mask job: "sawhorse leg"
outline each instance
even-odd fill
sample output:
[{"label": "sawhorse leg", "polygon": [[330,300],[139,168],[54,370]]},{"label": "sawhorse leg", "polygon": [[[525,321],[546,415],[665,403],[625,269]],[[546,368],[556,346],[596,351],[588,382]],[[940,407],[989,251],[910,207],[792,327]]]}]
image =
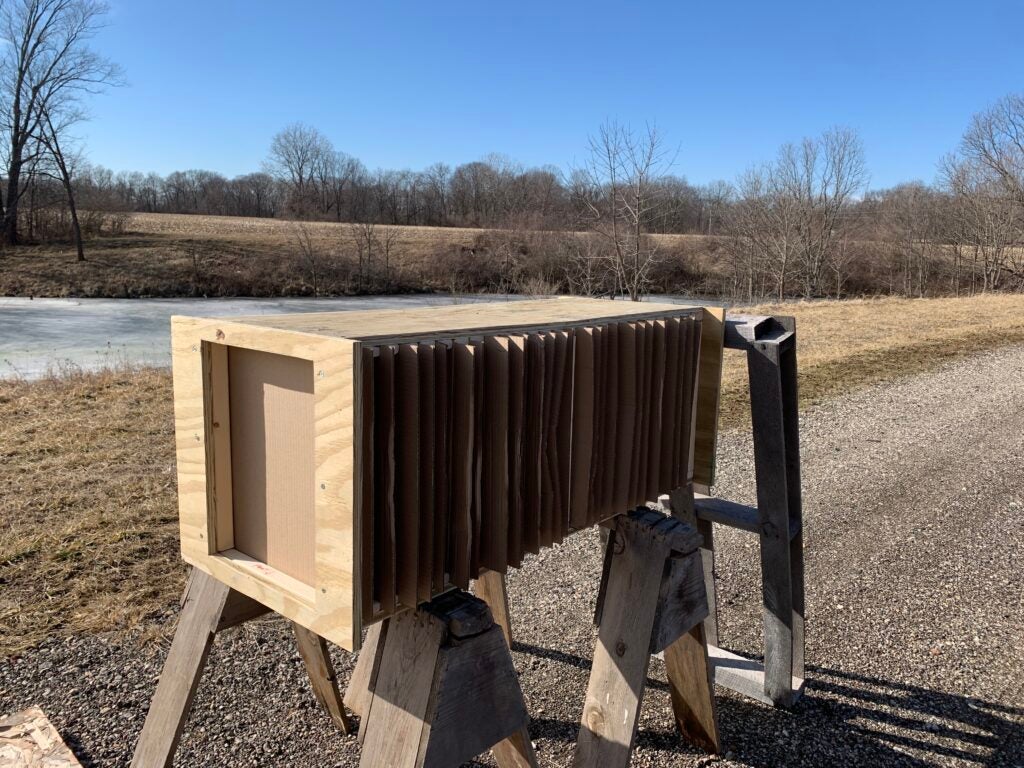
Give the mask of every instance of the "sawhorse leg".
[{"label": "sawhorse leg", "polygon": [[[171,765],[216,633],[268,612],[268,608],[198,570],[192,569],[184,592],[179,622],[140,736],[131,765],[135,768],[157,768]],[[321,639],[315,636],[318,643],[313,644],[307,629],[296,636],[316,695],[327,707],[336,724],[346,733],[350,727],[338,697],[333,668]]]},{"label": "sawhorse leg", "polygon": [[[383,640],[387,634],[390,622],[385,620],[369,627],[355,666],[344,701],[348,709],[362,716],[367,712],[366,705],[377,682],[377,673],[382,661]],[[504,575],[494,571],[483,571],[474,585],[475,595],[486,603],[510,650],[512,639],[507,592]],[[526,724],[491,748],[491,752],[500,768],[531,768],[537,765],[535,752]],[[360,741],[364,740],[366,729],[361,727],[359,734]]]},{"label": "sawhorse leg", "polygon": [[[501,629],[510,651],[513,641],[505,575],[498,572],[486,570],[481,573],[474,585],[475,594],[487,603],[497,624]],[[499,768],[529,768],[538,764],[527,726],[523,726],[520,730],[491,749]]]},{"label": "sawhorse leg", "polygon": [[598,635],[574,762],[578,768],[627,766],[630,761],[651,654],[664,651],[675,713],[683,733],[694,738],[701,746],[717,751],[719,743],[702,622],[707,613],[702,561],[697,550],[701,539],[694,529],[681,521],[646,509],[618,517],[614,537],[607,550]]},{"label": "sawhorse leg", "polygon": [[403,612],[387,620],[387,630],[380,635],[379,664],[372,677],[370,694],[363,699],[366,709],[361,730],[363,748],[360,765],[369,768],[453,768],[523,729],[528,718],[511,657],[500,628],[495,625],[486,602],[456,589],[421,605],[417,610]]}]

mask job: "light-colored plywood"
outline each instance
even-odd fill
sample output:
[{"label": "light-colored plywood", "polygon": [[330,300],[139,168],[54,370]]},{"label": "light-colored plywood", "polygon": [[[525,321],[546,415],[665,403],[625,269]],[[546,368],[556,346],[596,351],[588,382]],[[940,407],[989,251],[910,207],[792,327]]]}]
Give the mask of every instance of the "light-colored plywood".
[{"label": "light-colored plywood", "polygon": [[72,752],[68,748],[57,731],[39,707],[32,707],[21,712],[0,718],[0,764],[9,768],[79,768],[80,764]]},{"label": "light-colored plywood", "polygon": [[[686,480],[693,453],[697,356],[695,330],[702,310],[679,306],[570,299],[384,313],[330,313],[314,316],[206,320],[175,318],[173,333],[182,551],[186,560],[329,640],[353,650],[365,625],[414,606],[455,585],[464,587],[485,567],[501,572],[522,562],[522,555],[559,542],[570,532],[608,518]],[[302,387],[285,375],[302,369]]]},{"label": "light-colored plywood", "polygon": [[[360,617],[356,596],[358,560],[355,553],[355,522],[353,468],[354,401],[355,397],[353,343],[334,338],[323,338],[245,325],[224,319],[172,318],[173,382],[181,547],[183,559],[231,587],[349,650],[358,650]],[[209,540],[210,516],[207,485],[213,481],[208,469],[206,396],[201,349],[204,342],[294,357],[313,362],[314,380],[315,552],[316,588],[233,549],[216,555],[216,543]]]},{"label": "light-colored plywood", "polygon": [[309,585],[315,581],[314,530],[315,486],[313,368],[309,360],[244,349],[228,348],[228,363],[231,418],[231,476],[233,480],[234,548]]},{"label": "light-colored plywood", "polygon": [[508,332],[529,329],[553,329],[606,319],[626,319],[674,315],[693,308],[678,304],[647,302],[612,302],[604,300],[570,297],[556,299],[468,304],[408,309],[274,315],[235,318],[236,322],[303,333],[362,341],[389,342],[410,341],[441,336],[479,335],[498,329]]}]

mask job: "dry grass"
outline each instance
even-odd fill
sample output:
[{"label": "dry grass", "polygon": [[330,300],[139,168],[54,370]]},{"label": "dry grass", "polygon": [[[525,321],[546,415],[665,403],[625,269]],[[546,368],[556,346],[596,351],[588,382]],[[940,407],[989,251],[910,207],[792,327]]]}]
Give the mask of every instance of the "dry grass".
[{"label": "dry grass", "polygon": [[[170,378],[166,371],[121,371],[57,376],[38,382],[0,381],[0,627],[0,657],[21,652],[51,635],[148,627],[177,599],[185,570],[178,558]],[[876,382],[928,370],[949,359],[1024,340],[1024,297],[995,296],[966,299],[857,301],[757,307],[751,311],[797,316],[802,401],[816,401]],[[723,423],[730,427],[744,421],[744,369],[741,355],[729,353],[724,374]]]},{"label": "dry grass", "polygon": [[165,371],[122,370],[90,374],[67,373],[36,382],[0,381],[0,656],[15,654],[54,634],[133,628],[168,608],[180,590],[184,569],[178,557],[170,377]]},{"label": "dry grass", "polygon": [[[892,378],[926,371],[952,358],[1007,344],[1024,342],[1024,296],[998,294],[967,299],[882,299],[764,305],[732,310],[738,313],[792,315],[797,321],[800,400],[804,404]],[[749,407],[746,397],[745,362],[742,355],[727,352],[723,378],[722,423],[728,427],[748,422]]]}]

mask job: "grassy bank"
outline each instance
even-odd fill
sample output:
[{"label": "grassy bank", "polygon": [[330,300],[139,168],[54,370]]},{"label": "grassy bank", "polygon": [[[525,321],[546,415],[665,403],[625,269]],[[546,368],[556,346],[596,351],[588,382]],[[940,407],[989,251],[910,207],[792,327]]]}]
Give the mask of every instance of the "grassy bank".
[{"label": "grassy bank", "polygon": [[[62,375],[35,382],[0,381],[0,643],[0,657],[17,653],[50,636],[79,632],[146,628],[176,600],[185,571],[178,557],[170,377],[165,371],[123,371]],[[1024,341],[1024,297],[997,296],[966,299],[861,301],[758,307],[751,311],[796,315],[798,327],[802,403],[815,402],[881,381],[927,371],[952,358]],[[724,373],[722,419],[727,427],[743,423],[745,372],[739,354],[729,353]]]}]

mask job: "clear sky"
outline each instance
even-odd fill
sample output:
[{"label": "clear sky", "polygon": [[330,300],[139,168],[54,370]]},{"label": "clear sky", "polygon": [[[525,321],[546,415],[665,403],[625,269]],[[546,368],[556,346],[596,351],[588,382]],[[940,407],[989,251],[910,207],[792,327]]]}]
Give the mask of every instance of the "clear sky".
[{"label": "clear sky", "polygon": [[371,167],[420,168],[440,160],[455,165],[497,151],[527,165],[554,164],[562,169],[583,159],[587,137],[607,117],[639,125],[653,121],[679,151],[674,170],[696,183],[733,178],[746,167],[772,157],[779,145],[840,124],[860,131],[875,188],[910,179],[932,180],[938,159],[956,145],[972,114],[1009,92],[1024,91],[1024,0],[744,2],[607,2],[421,0],[417,2],[262,2],[258,0],[110,0],[109,26],[94,40],[96,48],[123,66],[129,85],[91,100],[92,123],[80,129],[92,161],[119,170],[211,169],[230,175],[258,169],[274,133],[290,121],[302,121],[318,127],[340,148]]}]

